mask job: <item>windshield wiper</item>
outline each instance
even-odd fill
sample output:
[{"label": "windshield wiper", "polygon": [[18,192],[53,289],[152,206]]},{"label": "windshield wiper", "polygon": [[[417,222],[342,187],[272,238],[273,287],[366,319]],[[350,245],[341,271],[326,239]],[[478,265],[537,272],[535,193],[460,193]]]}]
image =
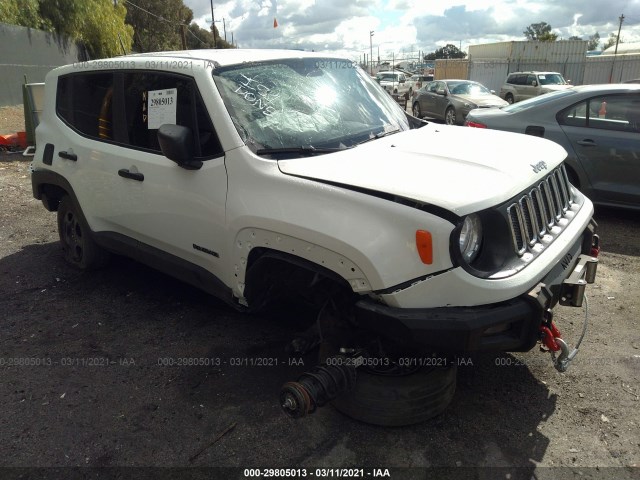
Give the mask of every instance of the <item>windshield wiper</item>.
[{"label": "windshield wiper", "polygon": [[389,130],[384,130],[375,134],[372,135],[367,139],[363,141],[358,143],[358,145],[387,136],[393,134],[400,132],[401,128],[395,128],[397,129]]},{"label": "windshield wiper", "polygon": [[256,153],[257,155],[274,154],[303,154],[308,155],[332,153],[344,150],[351,147],[342,146],[344,147],[328,148],[317,148],[311,145],[307,146],[293,147],[271,148],[262,148],[257,150]]}]

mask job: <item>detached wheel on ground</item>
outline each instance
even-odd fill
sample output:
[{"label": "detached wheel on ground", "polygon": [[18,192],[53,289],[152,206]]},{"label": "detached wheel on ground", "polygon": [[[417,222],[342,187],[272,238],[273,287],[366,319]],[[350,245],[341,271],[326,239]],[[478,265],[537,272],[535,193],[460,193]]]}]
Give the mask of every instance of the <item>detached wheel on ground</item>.
[{"label": "detached wheel on ground", "polygon": [[443,412],[453,399],[456,385],[457,367],[454,365],[446,367],[434,367],[422,368],[410,374],[397,376],[380,375],[359,368],[355,387],[332,402],[335,408],[351,418],[367,423],[384,426],[403,426],[423,422]]},{"label": "detached wheel on ground", "polygon": [[89,270],[101,267],[107,263],[109,256],[108,252],[97,245],[91,237],[91,233],[79,208],[69,196],[64,196],[60,202],[57,213],[58,229],[60,239],[65,259],[69,263],[75,267],[84,270]]}]

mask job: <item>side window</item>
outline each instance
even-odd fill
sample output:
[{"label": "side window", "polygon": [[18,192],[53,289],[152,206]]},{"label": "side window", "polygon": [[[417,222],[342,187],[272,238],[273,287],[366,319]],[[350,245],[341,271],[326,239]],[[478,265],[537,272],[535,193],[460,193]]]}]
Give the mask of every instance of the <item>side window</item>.
[{"label": "side window", "polygon": [[429,86],[429,91],[433,93],[436,93],[438,88],[438,86],[440,82],[431,82]]},{"label": "side window", "polygon": [[588,101],[585,101],[572,106],[559,113],[557,119],[560,124],[563,125],[579,127],[587,127],[587,121]]},{"label": "side window", "polygon": [[509,75],[507,79],[506,83],[511,84],[515,84],[516,82],[516,75]]},{"label": "side window", "polygon": [[130,146],[161,153],[157,137],[157,130],[164,123],[182,125],[191,129],[194,140],[194,152],[196,157],[210,157],[222,154],[222,149],[195,84],[191,78],[177,75],[153,72],[125,73],[123,92],[126,128]]},{"label": "side window", "polygon": [[58,116],[78,132],[87,136],[107,140],[113,140],[112,126],[113,122],[112,102],[113,90],[113,73],[84,73],[64,76],[59,78],[57,86],[56,107]]},{"label": "side window", "polygon": [[535,75],[527,75],[526,78],[526,85],[531,86],[532,86],[534,81],[535,82],[539,85],[539,83]]},{"label": "side window", "polygon": [[608,130],[640,132],[640,95],[613,95],[593,97],[588,100],[572,106],[558,114],[558,122],[564,125],[584,127]]}]

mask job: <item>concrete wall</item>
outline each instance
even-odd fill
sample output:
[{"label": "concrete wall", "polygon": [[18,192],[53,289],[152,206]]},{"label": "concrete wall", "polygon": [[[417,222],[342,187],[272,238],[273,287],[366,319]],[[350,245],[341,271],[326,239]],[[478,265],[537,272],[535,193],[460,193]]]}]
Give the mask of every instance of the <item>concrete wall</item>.
[{"label": "concrete wall", "polygon": [[73,42],[59,36],[39,30],[0,23],[0,106],[23,104],[22,90],[21,86],[24,82],[25,74],[29,83],[43,82],[47,72],[53,68],[63,65],[85,60],[86,58],[84,50]]}]

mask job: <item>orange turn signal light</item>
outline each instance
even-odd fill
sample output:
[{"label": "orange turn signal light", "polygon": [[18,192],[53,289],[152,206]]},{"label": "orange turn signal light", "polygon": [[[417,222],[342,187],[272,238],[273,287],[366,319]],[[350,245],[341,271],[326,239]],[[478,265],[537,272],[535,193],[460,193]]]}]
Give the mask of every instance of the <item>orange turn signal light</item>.
[{"label": "orange turn signal light", "polygon": [[433,262],[433,253],[432,236],[430,232],[422,230],[418,230],[416,233],[416,244],[417,248],[421,261],[425,264],[431,265]]}]

